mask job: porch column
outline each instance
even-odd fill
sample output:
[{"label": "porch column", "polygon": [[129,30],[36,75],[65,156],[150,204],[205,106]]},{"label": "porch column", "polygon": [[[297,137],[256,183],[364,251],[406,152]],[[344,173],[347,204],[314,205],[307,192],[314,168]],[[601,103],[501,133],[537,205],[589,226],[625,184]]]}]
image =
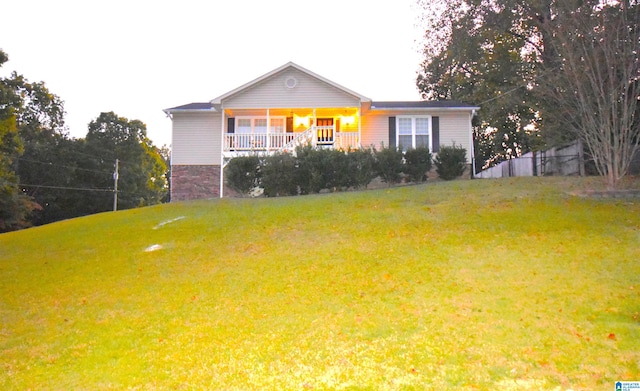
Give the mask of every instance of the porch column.
[{"label": "porch column", "polygon": [[360,101],[356,114],[356,118],[358,122],[358,138],[357,142],[359,149],[362,145],[361,140],[361,108],[362,104]]},{"label": "porch column", "polygon": [[269,151],[270,149],[270,133],[269,135],[270,129],[270,110],[268,107],[266,110],[266,127],[267,125],[266,134],[266,150]]},{"label": "porch column", "polygon": [[312,146],[315,148],[317,145],[318,136],[316,124],[317,124],[316,114],[316,110],[317,109],[313,108],[313,122],[312,127],[313,131]]},{"label": "porch column", "polygon": [[220,110],[221,108],[221,135],[220,154],[221,158],[220,165],[220,184],[219,197],[223,199],[224,193],[224,165],[225,161],[224,152],[224,148],[226,139],[225,122],[225,113],[224,109],[221,104]]}]

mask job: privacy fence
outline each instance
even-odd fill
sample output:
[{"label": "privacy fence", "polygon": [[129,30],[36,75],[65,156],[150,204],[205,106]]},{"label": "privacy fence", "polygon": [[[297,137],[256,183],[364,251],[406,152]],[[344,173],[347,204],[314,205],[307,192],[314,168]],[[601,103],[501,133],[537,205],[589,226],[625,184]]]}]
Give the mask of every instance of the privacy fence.
[{"label": "privacy fence", "polygon": [[583,176],[585,174],[584,155],[582,143],[578,140],[573,143],[553,148],[546,151],[530,152],[518,158],[510,159],[488,169],[482,171],[476,174],[476,178],[496,178],[509,177],[532,176],[556,175],[560,176],[579,175]]}]

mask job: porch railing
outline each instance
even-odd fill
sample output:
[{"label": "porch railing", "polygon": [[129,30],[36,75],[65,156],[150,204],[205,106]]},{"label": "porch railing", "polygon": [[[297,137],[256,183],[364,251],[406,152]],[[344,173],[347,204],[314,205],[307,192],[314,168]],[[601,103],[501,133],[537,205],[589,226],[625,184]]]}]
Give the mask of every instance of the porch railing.
[{"label": "porch railing", "polygon": [[279,151],[289,151],[294,150],[298,146],[309,143],[314,146],[330,146],[341,149],[358,148],[360,145],[359,132],[336,132],[334,126],[317,126],[308,129],[304,132],[300,133],[230,133],[225,134],[225,138],[224,151],[229,152],[233,151],[237,152],[260,151],[270,152]]},{"label": "porch railing", "polygon": [[239,133],[227,133],[225,136],[225,143],[224,147],[226,151],[273,151],[281,149],[296,137],[296,133],[272,133],[268,134],[264,133],[253,133],[249,134]]}]

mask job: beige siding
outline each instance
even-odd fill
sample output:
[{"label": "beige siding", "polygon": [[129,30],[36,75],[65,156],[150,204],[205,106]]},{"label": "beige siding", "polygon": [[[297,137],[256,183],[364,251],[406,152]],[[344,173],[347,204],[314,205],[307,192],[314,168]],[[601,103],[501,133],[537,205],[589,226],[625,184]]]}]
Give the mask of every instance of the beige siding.
[{"label": "beige siding", "polygon": [[[296,69],[289,68],[235,95],[222,100],[223,106],[230,109],[237,108],[310,108],[345,107],[359,107],[359,99],[331,85],[326,83]],[[297,82],[294,88],[288,88],[285,84],[289,78],[294,78]]]},{"label": "beige siding", "polygon": [[367,111],[362,118],[362,140],[361,145],[364,147],[373,146],[380,149],[380,145],[389,146],[389,139],[388,118],[391,116],[401,116],[422,115],[439,116],[440,120],[440,145],[452,145],[454,142],[467,150],[467,158],[470,163],[471,159],[470,113],[466,111]]},{"label": "beige siding", "polygon": [[207,165],[214,164],[219,165],[221,160],[221,113],[192,113],[176,113],[173,115],[172,134],[172,165]]},{"label": "beige siding", "polygon": [[366,148],[372,146],[379,150],[384,144],[384,148],[389,146],[389,135],[388,118],[391,114],[382,114],[369,112],[361,117],[361,145]]}]

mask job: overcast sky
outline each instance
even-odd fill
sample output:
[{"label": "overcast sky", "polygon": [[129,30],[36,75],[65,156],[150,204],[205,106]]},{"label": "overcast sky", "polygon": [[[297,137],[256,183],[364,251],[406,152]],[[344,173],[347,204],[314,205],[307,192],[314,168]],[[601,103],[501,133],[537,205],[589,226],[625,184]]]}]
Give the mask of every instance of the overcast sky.
[{"label": "overcast sky", "polygon": [[105,111],[113,111],[118,115],[146,122],[149,136],[158,147],[170,143],[171,122],[161,110],[188,103],[208,101],[291,61],[320,75],[374,100],[420,100],[415,84],[416,72],[422,57],[419,52],[422,34],[416,26],[421,12],[413,0],[374,1],[368,0],[308,0],[146,1],[130,0],[86,1],[27,0],[3,2],[0,29],[0,46],[10,58],[0,70],[0,75],[5,76],[15,70],[31,81],[44,81],[51,92],[65,100],[66,122],[72,137],[85,137],[89,122]]}]

